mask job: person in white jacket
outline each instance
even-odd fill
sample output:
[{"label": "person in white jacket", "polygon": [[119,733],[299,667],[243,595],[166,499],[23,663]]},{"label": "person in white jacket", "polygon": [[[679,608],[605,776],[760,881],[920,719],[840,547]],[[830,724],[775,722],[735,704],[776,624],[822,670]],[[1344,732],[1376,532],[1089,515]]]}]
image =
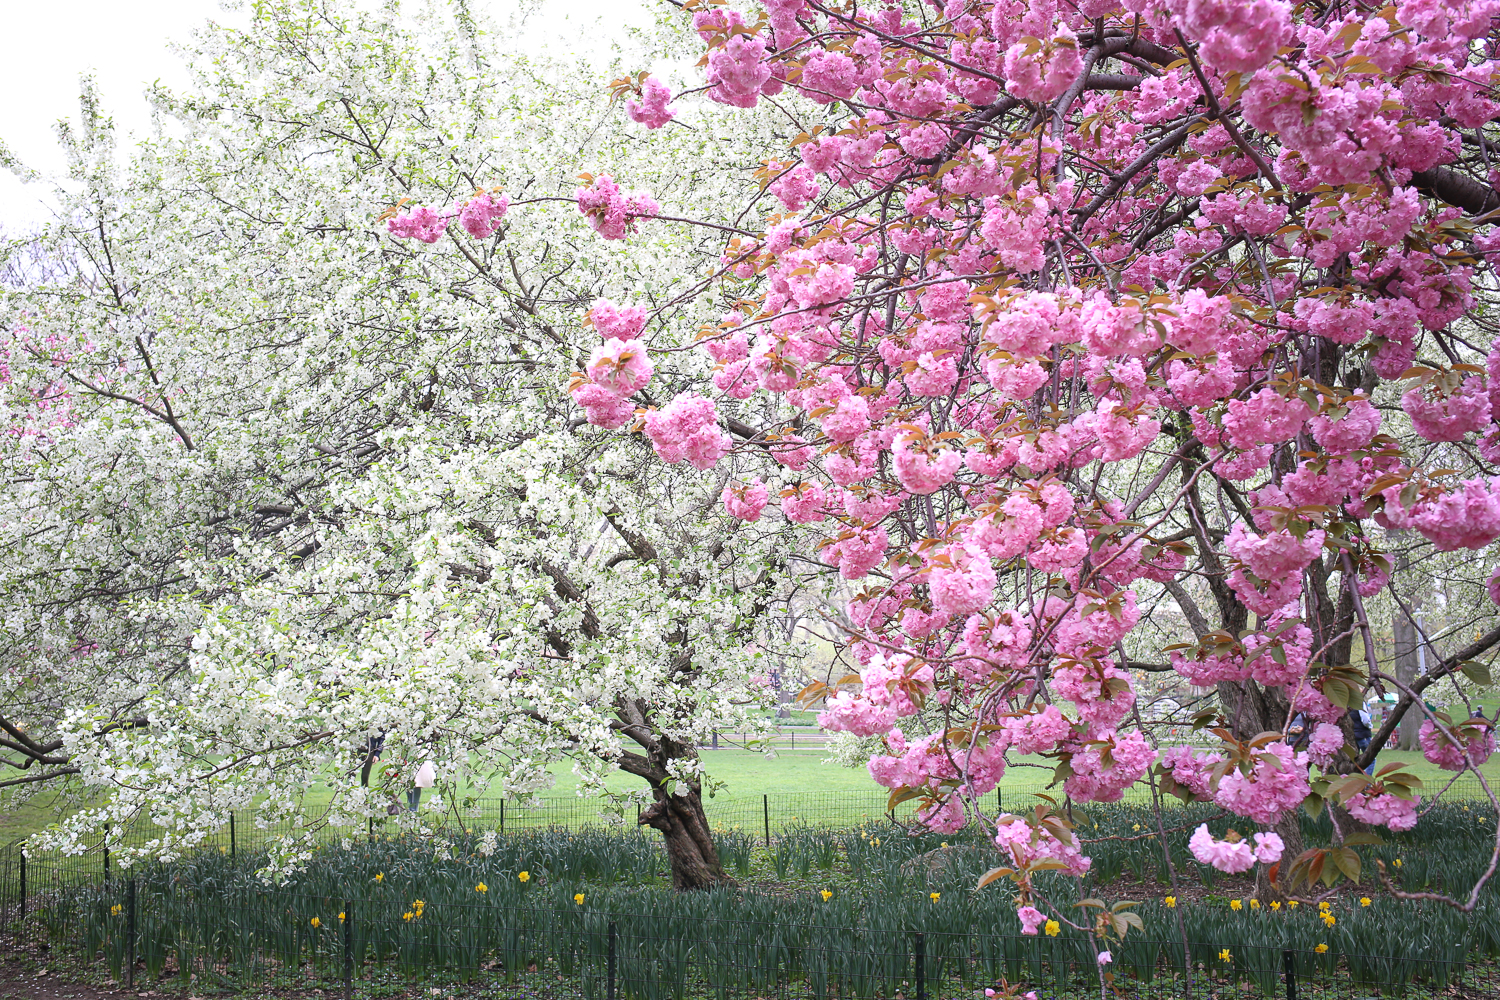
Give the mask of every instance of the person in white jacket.
[{"label": "person in white jacket", "polygon": [[416,812],[419,806],[422,789],[433,787],[435,783],[436,772],[433,763],[429,759],[423,761],[416,773],[413,780],[413,785],[407,793],[409,811]]}]

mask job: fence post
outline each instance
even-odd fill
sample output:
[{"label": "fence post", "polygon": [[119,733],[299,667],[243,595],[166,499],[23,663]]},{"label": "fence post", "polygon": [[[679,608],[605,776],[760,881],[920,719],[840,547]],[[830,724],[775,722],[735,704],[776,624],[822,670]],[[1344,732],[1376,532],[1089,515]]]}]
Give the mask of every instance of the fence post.
[{"label": "fence post", "polygon": [[997,815],[1004,813],[1003,804],[1003,796],[1001,788],[997,787],[996,789],[997,801]]},{"label": "fence post", "polygon": [[503,834],[504,830],[505,812],[505,801],[502,797],[500,801],[499,824],[499,832]]},{"label": "fence post", "polygon": [[926,1000],[925,971],[925,938],[922,932],[915,933],[914,952],[915,994],[916,1000]]},{"label": "fence post", "polygon": [[27,894],[27,860],[24,848],[19,848],[20,859],[19,864],[19,875],[20,897],[19,905],[20,929],[24,933],[24,920],[28,903]]},{"label": "fence post", "polygon": [[108,843],[108,839],[110,828],[110,824],[106,823],[104,827],[103,856],[103,876],[104,884],[107,886],[110,881],[110,860]]},{"label": "fence post", "polygon": [[769,818],[768,795],[763,794],[763,811],[764,823],[765,841],[768,851],[771,843],[769,829]]},{"label": "fence post", "polygon": [[229,814],[230,853],[231,858],[236,856],[237,849],[235,819],[233,811]]},{"label": "fence post", "polygon": [[344,911],[342,924],[343,938],[343,968],[344,1000],[352,1000],[353,957],[352,948],[352,925],[354,917],[351,900],[345,900],[343,906]]},{"label": "fence post", "polygon": [[1286,995],[1287,1000],[1297,1000],[1296,980],[1294,962],[1294,953],[1290,950],[1285,950],[1283,954]]},{"label": "fence post", "polygon": [[126,989],[132,989],[134,985],[134,971],[136,947],[136,882],[133,876],[127,882],[126,910],[127,920],[125,951],[126,977]]},{"label": "fence post", "polygon": [[615,921],[610,921],[608,925],[607,940],[607,964],[606,987],[606,1000],[616,1000],[616,943],[617,933]]}]

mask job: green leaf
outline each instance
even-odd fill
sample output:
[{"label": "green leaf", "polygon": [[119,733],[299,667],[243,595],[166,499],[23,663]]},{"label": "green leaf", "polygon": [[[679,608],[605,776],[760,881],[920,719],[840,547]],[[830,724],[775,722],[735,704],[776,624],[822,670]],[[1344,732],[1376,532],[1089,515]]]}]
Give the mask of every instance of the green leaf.
[{"label": "green leaf", "polygon": [[1492,676],[1488,666],[1472,660],[1461,661],[1460,669],[1467,678],[1479,685],[1488,686],[1493,684]]}]

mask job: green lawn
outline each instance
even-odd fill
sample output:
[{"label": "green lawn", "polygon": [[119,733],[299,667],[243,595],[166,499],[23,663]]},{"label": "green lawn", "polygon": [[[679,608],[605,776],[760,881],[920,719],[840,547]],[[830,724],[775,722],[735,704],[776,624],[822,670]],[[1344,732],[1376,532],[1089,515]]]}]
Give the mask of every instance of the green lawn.
[{"label": "green lawn", "polygon": [[[705,804],[714,825],[763,831],[768,822],[773,831],[802,823],[852,825],[884,814],[888,792],[876,785],[863,768],[846,768],[822,762],[827,750],[812,747],[779,751],[775,758],[737,748],[704,751],[703,756],[711,781],[724,783]],[[509,828],[576,824],[596,821],[605,803],[576,797],[576,780],[568,763],[553,765],[557,785],[543,796],[543,807],[529,811],[512,804],[506,806],[502,822]],[[71,811],[45,792],[18,809],[0,816],[0,844],[28,836]],[[995,801],[985,804],[1021,812],[1037,802],[1032,793],[1041,792],[1052,776],[1050,767],[1023,766],[1012,766]],[[1428,795],[1438,791],[1451,776],[1424,761],[1419,753],[1382,753],[1379,764],[1401,761],[1428,784]],[[466,825],[494,827],[502,823],[499,801],[486,801],[478,813],[458,818]],[[645,788],[640,779],[618,772],[606,782],[610,792],[625,793]],[[1500,791],[1500,758],[1499,754],[1482,769],[1493,787]],[[315,787],[308,792],[307,805],[314,808],[328,801],[328,789]],[[1129,802],[1149,802],[1149,791],[1142,784],[1126,795]],[[257,835],[243,823],[239,831],[240,843],[254,842]],[[1470,776],[1456,793],[1478,795]],[[912,805],[898,807],[898,818],[910,818]],[[624,819],[633,822],[633,807],[626,806]],[[1061,788],[1048,792],[1061,798]]]}]

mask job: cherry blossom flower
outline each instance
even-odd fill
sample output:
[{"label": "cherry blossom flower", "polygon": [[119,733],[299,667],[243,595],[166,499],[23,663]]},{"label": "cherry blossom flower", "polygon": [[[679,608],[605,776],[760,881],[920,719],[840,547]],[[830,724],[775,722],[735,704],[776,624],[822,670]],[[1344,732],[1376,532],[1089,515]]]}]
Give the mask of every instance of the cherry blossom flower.
[{"label": "cherry blossom flower", "polygon": [[653,75],[647,77],[642,84],[640,102],[633,98],[628,99],[626,103],[627,116],[633,121],[646,125],[648,129],[659,129],[675,117],[675,112],[667,107],[672,97],[670,89]]}]

